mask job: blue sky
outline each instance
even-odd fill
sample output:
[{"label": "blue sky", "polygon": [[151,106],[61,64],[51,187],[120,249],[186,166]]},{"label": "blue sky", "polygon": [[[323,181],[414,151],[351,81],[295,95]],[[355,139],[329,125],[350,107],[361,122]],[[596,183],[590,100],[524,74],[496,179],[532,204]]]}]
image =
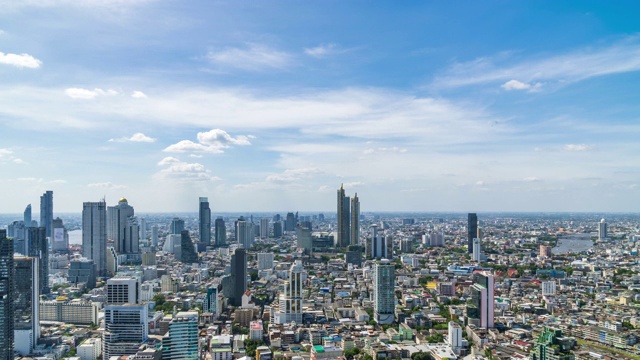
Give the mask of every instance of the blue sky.
[{"label": "blue sky", "polygon": [[42,0],[0,0],[0,163],[2,167],[0,212],[19,212],[47,189],[54,190],[55,211],[80,212],[82,201],[94,201],[104,196],[111,205],[124,195],[138,211],[196,211],[198,196],[209,196],[214,211],[335,210],[335,191],[343,182],[348,194],[359,193],[363,211],[635,211],[640,200],[640,6],[637,2],[473,1],[450,2],[278,1]]}]

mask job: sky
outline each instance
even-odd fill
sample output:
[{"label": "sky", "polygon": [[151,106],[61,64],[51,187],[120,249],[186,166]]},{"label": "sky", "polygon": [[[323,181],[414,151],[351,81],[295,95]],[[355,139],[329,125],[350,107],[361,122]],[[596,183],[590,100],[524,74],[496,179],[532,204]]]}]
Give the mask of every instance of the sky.
[{"label": "sky", "polygon": [[112,206],[123,196],[140,212],[197,211],[199,196],[208,196],[213,211],[336,211],[336,191],[342,183],[348,195],[358,194],[362,211],[518,211],[635,212],[640,201],[640,27],[640,3],[633,1],[322,1],[108,0],[0,0],[0,213],[20,213],[29,202],[37,213],[39,197],[45,190],[54,190],[54,212],[81,212],[83,202],[104,199]]}]

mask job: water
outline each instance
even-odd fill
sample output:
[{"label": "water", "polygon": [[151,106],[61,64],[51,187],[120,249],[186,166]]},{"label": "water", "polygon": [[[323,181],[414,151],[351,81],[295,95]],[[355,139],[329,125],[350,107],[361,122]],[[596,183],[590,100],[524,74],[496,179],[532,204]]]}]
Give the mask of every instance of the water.
[{"label": "water", "polygon": [[557,254],[578,253],[586,251],[593,247],[593,242],[590,234],[576,234],[572,235],[569,235],[559,239],[556,247],[552,249],[552,254]]},{"label": "water", "polygon": [[82,245],[82,230],[71,230],[73,231],[68,231],[69,239],[69,244],[72,245]]}]

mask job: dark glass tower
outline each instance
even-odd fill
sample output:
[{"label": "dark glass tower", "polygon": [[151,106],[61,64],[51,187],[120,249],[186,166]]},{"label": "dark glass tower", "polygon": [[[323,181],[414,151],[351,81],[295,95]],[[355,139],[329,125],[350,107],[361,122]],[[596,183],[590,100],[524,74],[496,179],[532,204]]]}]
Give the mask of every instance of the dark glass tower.
[{"label": "dark glass tower", "polygon": [[0,327],[0,359],[3,360],[13,359],[14,339],[14,312],[13,308],[14,298],[14,278],[13,273],[14,269],[13,248],[13,241],[6,236],[6,230],[0,230]]},{"label": "dark glass tower", "polygon": [[477,238],[478,228],[478,221],[476,213],[469,213],[468,216],[468,227],[467,225],[468,233],[468,251],[469,253],[473,253],[473,238]]},{"label": "dark glass tower", "polygon": [[183,230],[184,230],[185,226],[185,222],[179,218],[175,218],[174,217],[171,223],[171,234],[180,235]]},{"label": "dark glass tower", "polygon": [[183,230],[181,233],[181,262],[189,264],[198,262],[198,256],[196,252],[188,230]]},{"label": "dark glass tower", "polygon": [[42,195],[40,199],[40,226],[45,227],[46,229],[46,237],[52,237],[53,217],[53,192],[49,190]]},{"label": "dark glass tower", "polygon": [[225,244],[226,244],[226,228],[225,221],[220,217],[219,217],[215,220],[214,224],[215,230],[215,241],[217,246],[221,246]]},{"label": "dark glass tower", "polygon": [[238,307],[242,305],[242,295],[247,291],[247,253],[245,248],[237,248],[231,258],[231,274],[224,277],[222,283],[224,296],[229,299],[229,305]]},{"label": "dark glass tower", "polygon": [[27,256],[38,258],[39,278],[39,286],[41,295],[50,293],[48,281],[49,264],[48,260],[49,256],[48,245],[48,241],[46,235],[46,227],[39,227],[35,228],[28,228],[27,237],[28,248],[26,252]]},{"label": "dark glass tower", "polygon": [[207,197],[199,197],[199,230],[200,242],[206,244],[206,246],[211,246],[211,212],[209,202]]},{"label": "dark glass tower", "polygon": [[351,235],[350,228],[350,209],[351,203],[349,197],[345,196],[345,192],[343,187],[341,184],[341,188],[337,192],[337,237],[338,235],[337,243],[339,247],[346,247],[351,244],[350,235]]}]

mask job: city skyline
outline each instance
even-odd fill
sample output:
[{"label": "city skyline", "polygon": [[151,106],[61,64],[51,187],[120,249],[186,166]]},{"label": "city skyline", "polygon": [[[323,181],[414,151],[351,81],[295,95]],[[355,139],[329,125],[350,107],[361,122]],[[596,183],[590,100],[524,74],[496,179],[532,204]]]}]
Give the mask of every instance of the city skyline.
[{"label": "city skyline", "polygon": [[0,1],[0,101],[1,163],[7,174],[0,182],[4,192],[0,213],[20,213],[47,189],[55,192],[55,213],[81,213],[82,203],[106,198],[109,205],[125,195],[142,212],[197,211],[197,197],[209,197],[212,215],[220,212],[336,209],[332,194],[340,183],[363,199],[363,211],[541,212],[631,212],[640,198],[637,90],[640,65],[640,5],[630,1],[610,3],[464,3],[382,2],[370,7],[359,3],[235,2],[168,3],[151,0],[115,1]]}]

